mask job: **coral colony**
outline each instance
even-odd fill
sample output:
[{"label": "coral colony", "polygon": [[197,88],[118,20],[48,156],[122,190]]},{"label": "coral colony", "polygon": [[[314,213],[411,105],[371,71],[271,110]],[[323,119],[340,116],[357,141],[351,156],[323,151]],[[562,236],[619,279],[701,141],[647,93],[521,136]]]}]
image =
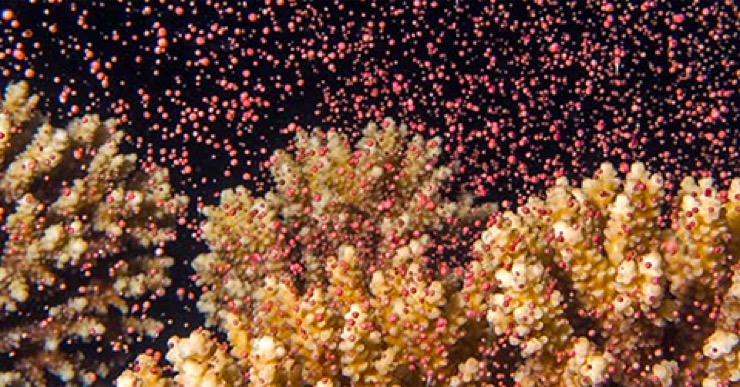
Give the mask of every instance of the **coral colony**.
[{"label": "coral colony", "polygon": [[740,105],[740,45],[740,12],[734,2],[484,1],[342,1],[93,0],[0,3],[0,170],[0,386],[491,386],[728,386],[740,384]]},{"label": "coral colony", "polygon": [[[299,133],[294,153],[277,152],[271,162],[276,188],[260,198],[242,187],[222,192],[220,205],[204,208],[203,237],[210,249],[193,261],[198,284],[206,289],[197,306],[207,316],[205,329],[196,330],[188,337],[172,338],[166,357],[176,376],[164,377],[151,355],[140,355],[134,367],[118,378],[119,386],[152,385],[356,385],[478,384],[504,378],[522,385],[596,385],[611,380],[625,385],[687,383],[719,384],[740,378],[740,340],[736,333],[740,315],[740,274],[732,275],[735,255],[740,251],[740,179],[734,179],[729,190],[718,191],[711,179],[684,178],[677,196],[666,203],[663,178],[635,162],[626,176],[619,176],[611,164],[604,163],[593,178],[576,185],[561,177],[543,198],[532,197],[516,211],[493,212],[490,208],[472,208],[469,200],[449,201],[438,190],[451,171],[434,165],[442,144],[437,139],[408,138],[405,126],[385,119],[379,127],[371,123],[354,147],[338,133]],[[469,257],[466,264],[431,264],[435,244],[451,237],[465,238],[466,230],[477,225],[486,229],[474,243],[454,254]],[[681,337],[680,345],[665,345],[668,330]],[[218,341],[215,331],[226,335]]]}]

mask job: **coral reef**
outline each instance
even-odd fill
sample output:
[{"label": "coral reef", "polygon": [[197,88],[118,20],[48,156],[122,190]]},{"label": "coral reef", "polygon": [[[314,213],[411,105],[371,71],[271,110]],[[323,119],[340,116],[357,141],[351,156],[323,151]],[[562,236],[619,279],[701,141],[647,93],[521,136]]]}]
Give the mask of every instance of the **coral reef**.
[{"label": "coral reef", "polygon": [[[407,139],[405,127],[386,119],[380,127],[370,124],[353,149],[344,136],[329,132],[299,133],[293,153],[279,151],[271,161],[276,188],[259,199],[243,188],[224,191],[219,206],[206,207],[202,235],[211,250],[194,261],[198,284],[205,289],[198,306],[207,316],[207,325],[225,335],[224,343],[203,329],[186,338],[173,338],[167,358],[176,377],[167,376],[167,366],[153,374],[151,355],[141,355],[137,365],[119,378],[120,385],[155,385],[173,383],[188,386],[211,385],[437,385],[498,384],[583,386],[610,383],[625,385],[721,385],[740,380],[737,255],[740,251],[740,178],[724,190],[715,187],[711,178],[684,178],[676,195],[666,193],[664,179],[637,162],[621,179],[611,164],[603,163],[593,178],[576,185],[561,177],[542,198],[533,196],[514,211],[495,211],[491,206],[476,208],[468,196],[455,201],[447,199],[441,189],[452,170],[434,165],[440,153],[440,140]],[[443,250],[445,243],[455,245],[455,250]]]},{"label": "coral reef", "polygon": [[167,271],[174,259],[163,254],[164,243],[174,239],[174,226],[178,216],[183,215],[188,198],[171,193],[167,170],[155,167],[139,172],[135,155],[118,153],[123,133],[115,129],[115,121],[101,121],[97,115],[88,115],[73,121],[65,128],[55,128],[36,108],[38,97],[29,95],[26,82],[8,86],[0,112],[0,210],[3,249],[0,266],[0,385],[44,385],[52,374],[66,384],[89,384],[108,375],[111,364],[102,354],[122,353],[129,343],[144,335],[155,336],[164,325],[146,315],[151,298],[161,296],[169,282]]}]

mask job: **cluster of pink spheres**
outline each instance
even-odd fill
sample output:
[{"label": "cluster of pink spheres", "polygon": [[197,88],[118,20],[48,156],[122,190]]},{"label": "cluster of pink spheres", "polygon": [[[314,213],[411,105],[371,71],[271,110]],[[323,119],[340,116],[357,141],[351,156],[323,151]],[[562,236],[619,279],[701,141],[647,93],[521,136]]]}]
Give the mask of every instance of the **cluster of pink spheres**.
[{"label": "cluster of pink spheres", "polygon": [[[175,167],[194,189],[229,180],[248,180],[261,187],[262,165],[277,144],[288,142],[297,128],[314,126],[342,131],[363,127],[367,122],[391,115],[411,124],[412,131],[444,137],[448,158],[464,160],[457,183],[481,196],[510,191],[513,199],[537,191],[560,175],[590,175],[599,161],[607,159],[625,168],[634,160],[645,160],[669,177],[686,173],[717,173],[723,181],[738,169],[736,129],[738,78],[738,10],[731,0],[710,3],[658,1],[630,2],[588,1],[551,2],[407,1],[306,2],[284,1],[190,1],[152,2],[40,2],[2,11],[0,71],[5,79],[27,78],[50,86],[44,88],[68,116],[106,109],[131,127],[131,141],[153,162]],[[213,161],[213,168],[198,167],[203,158]]]},{"label": "cluster of pink spheres", "polygon": [[[265,1],[236,4],[212,1],[155,2],[42,2],[2,10],[0,72],[6,80],[22,78],[51,86],[44,88],[69,117],[90,111],[108,110],[131,129],[131,142],[147,156],[147,161],[175,167],[194,190],[230,179],[251,181],[260,175],[275,143],[290,140],[293,132],[310,124],[334,131],[352,130],[389,115],[408,122],[414,132],[443,136],[448,157],[462,160],[457,183],[481,196],[511,191],[518,200],[561,175],[587,176],[602,159],[617,162],[624,171],[633,160],[645,160],[670,177],[676,175],[718,173],[723,181],[737,172],[737,135],[738,49],[734,43],[740,30],[737,9],[730,1],[701,5],[697,3],[574,1],[564,4],[466,1],[322,2]],[[213,160],[217,168],[197,168],[202,154]]]}]

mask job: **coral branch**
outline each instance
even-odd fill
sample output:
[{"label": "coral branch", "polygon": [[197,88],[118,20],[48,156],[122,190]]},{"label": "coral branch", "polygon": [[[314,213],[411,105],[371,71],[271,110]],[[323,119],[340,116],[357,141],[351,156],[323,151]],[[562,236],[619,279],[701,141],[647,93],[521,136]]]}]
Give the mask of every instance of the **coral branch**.
[{"label": "coral branch", "polygon": [[141,335],[156,336],[163,325],[134,310],[149,297],[160,295],[169,284],[168,270],[174,260],[155,251],[174,238],[174,222],[183,212],[188,201],[186,197],[173,195],[169,187],[167,171],[161,168],[138,173],[135,155],[118,154],[123,133],[116,130],[114,120],[103,121],[92,115],[75,120],[64,129],[54,128],[36,111],[37,97],[29,97],[25,82],[8,86],[0,113],[0,213],[3,219],[2,235],[3,249],[0,265],[0,355],[4,358],[0,378],[10,384],[46,385],[49,374],[68,384],[89,384],[107,375],[112,364],[95,356],[94,352],[121,353],[127,344]]}]

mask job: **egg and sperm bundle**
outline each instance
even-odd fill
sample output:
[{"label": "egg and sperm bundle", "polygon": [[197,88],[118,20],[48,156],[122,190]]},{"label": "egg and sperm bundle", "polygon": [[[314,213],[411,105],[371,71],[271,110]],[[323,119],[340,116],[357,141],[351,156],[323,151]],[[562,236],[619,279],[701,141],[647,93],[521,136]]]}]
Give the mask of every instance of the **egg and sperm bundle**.
[{"label": "egg and sperm bundle", "polygon": [[[218,205],[205,207],[200,234],[210,250],[193,260],[194,283],[204,290],[197,305],[206,318],[205,325],[185,337],[172,337],[168,353],[144,352],[117,380],[118,386],[359,385],[597,385],[601,384],[724,385],[740,380],[738,323],[740,316],[740,178],[720,188],[709,178],[685,177],[675,195],[666,192],[666,181],[636,162],[624,176],[605,162],[592,177],[577,184],[561,177],[542,197],[532,196],[515,210],[500,210],[490,204],[478,204],[466,193],[453,198],[444,188],[459,165],[442,165],[442,140],[409,135],[405,126],[388,119],[368,126],[358,142],[333,131],[299,132],[292,147],[276,152],[269,162],[275,188],[258,197],[243,186],[223,191]],[[148,305],[170,287],[168,269],[175,259],[162,254],[165,243],[175,240],[174,225],[183,214],[189,199],[172,192],[166,169],[151,166],[137,171],[136,156],[118,153],[122,135],[111,122],[87,115],[62,129],[53,127],[35,108],[38,101],[21,82],[8,88],[0,114],[0,140],[3,252],[0,262],[0,385],[44,384],[51,375],[69,384],[93,384],[110,375],[110,354],[125,355],[127,345],[145,335],[155,336],[164,325],[147,315]]]}]

